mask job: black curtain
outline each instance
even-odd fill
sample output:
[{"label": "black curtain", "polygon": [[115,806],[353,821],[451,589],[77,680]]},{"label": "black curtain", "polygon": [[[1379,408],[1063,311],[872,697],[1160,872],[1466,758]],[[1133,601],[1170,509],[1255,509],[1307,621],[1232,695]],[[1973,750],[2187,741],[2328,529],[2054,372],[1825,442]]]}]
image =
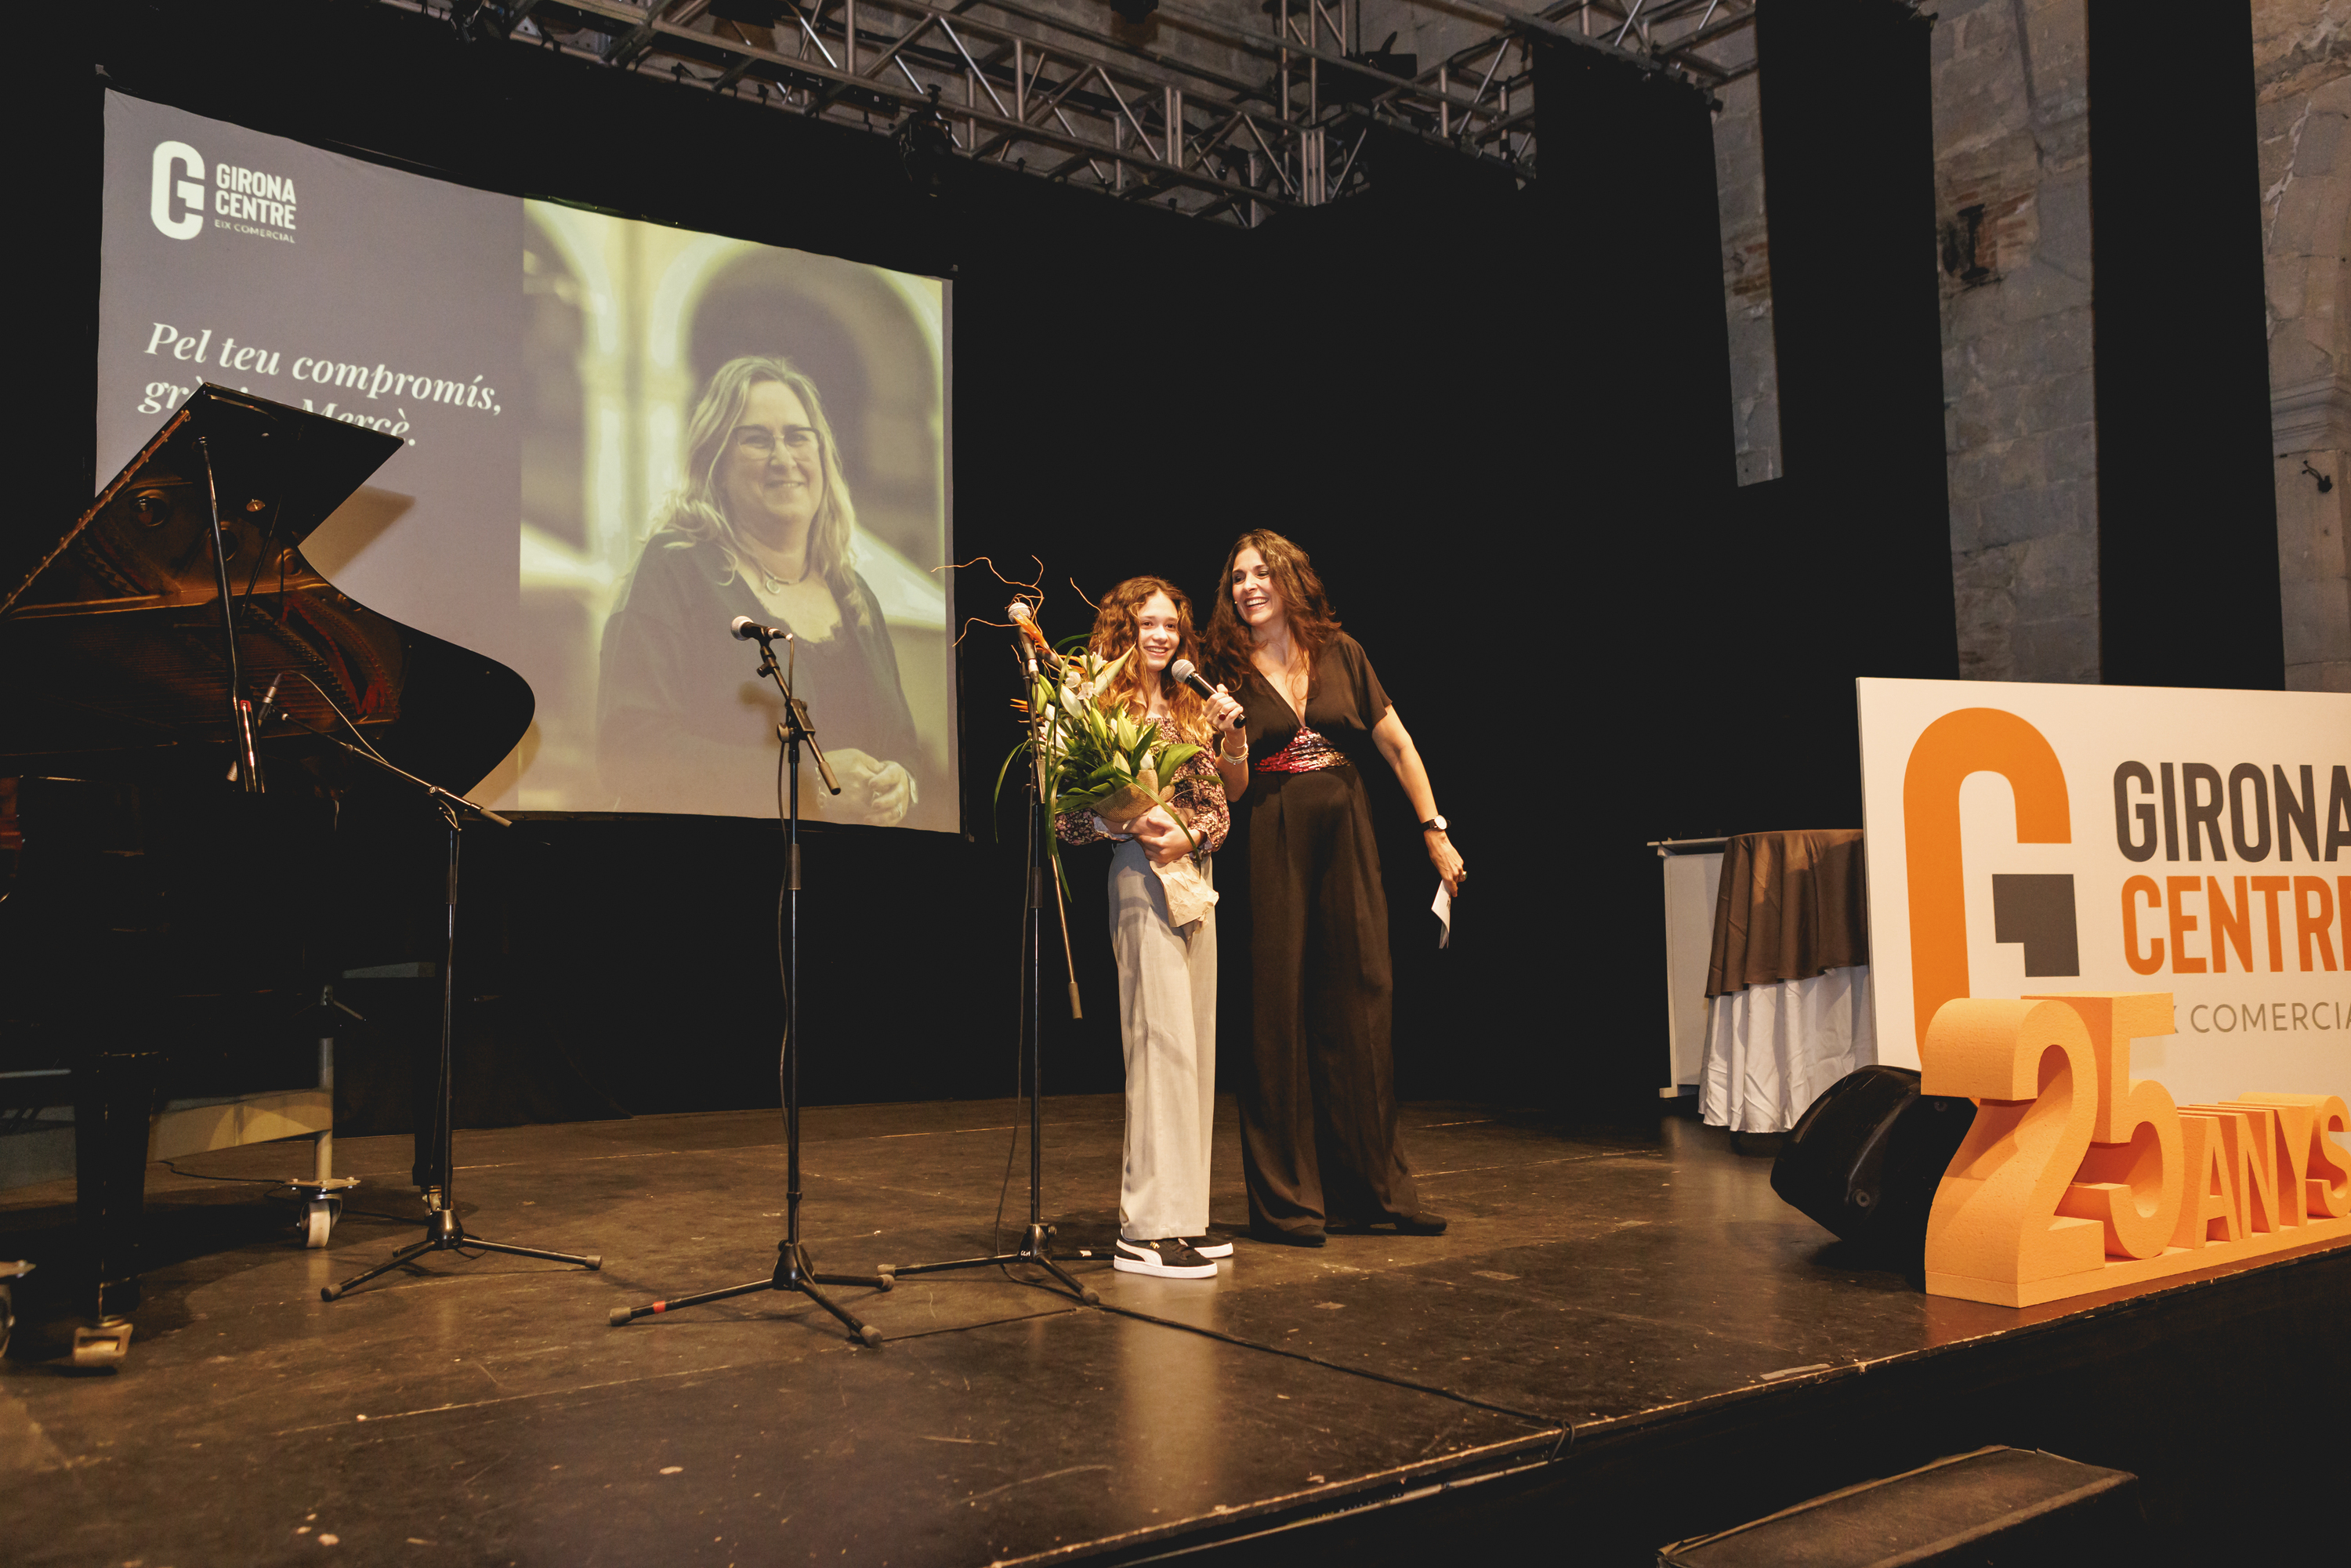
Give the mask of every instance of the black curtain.
[{"label": "black curtain", "polygon": [[1559,39],[1538,48],[1535,66],[1543,175],[1537,188],[1543,283],[1531,340],[1541,348],[1551,473],[1541,559],[1555,568],[1540,589],[1530,665],[1558,673],[1555,697],[1541,706],[1553,720],[1550,790],[1526,799],[1524,852],[1539,866],[1541,902],[1513,935],[1514,967],[1546,977],[1539,1060],[1557,1098],[1596,1118],[1654,1114],[1665,1073],[1663,896],[1651,840],[1719,832],[1738,818],[1751,779],[1719,694],[1756,655],[1724,637],[1738,598],[1732,517],[1737,495],[1710,99],[1693,87],[1617,53]]},{"label": "black curtain", "polygon": [[2102,670],[2105,683],[2278,689],[2283,682],[2283,615],[2273,467],[2256,123],[2250,12],[2134,0],[2092,0],[2087,10]]},{"label": "black curtain", "polygon": [[1732,640],[1770,652],[1752,663],[1721,650],[1724,668],[1743,668],[1748,700],[1781,721],[1749,751],[1754,776],[1736,829],[1861,826],[1855,677],[1958,678],[1957,632],[1949,545],[1935,218],[1929,46],[1932,22],[1895,0],[1763,0],[1758,14],[1759,80],[1783,477],[1742,489],[1732,515],[1730,559],[1747,582]]},{"label": "black curtain", "polygon": [[[1662,1063],[1656,837],[1851,820],[1851,674],[1949,673],[1949,588],[1938,506],[1786,504],[1734,485],[1709,105],[1702,93],[1607,52],[1559,42],[1537,51],[1545,176],[1531,186],[1398,127],[1367,132],[1368,192],[1245,231],[960,162],[935,195],[910,184],[884,139],[572,59],[455,38],[444,21],[371,5],[218,0],[92,12],[39,68],[59,217],[48,352],[60,389],[33,412],[26,479],[67,516],[89,491],[98,122],[93,62],[124,90],[493,190],[545,195],[955,279],[957,552],[1029,577],[1040,555],[1057,635],[1088,622],[1080,596],[1141,570],[1186,583],[1205,613],[1232,537],[1270,525],[1310,549],[1424,753],[1472,873],[1450,952],[1436,951],[1432,873],[1402,790],[1374,778],[1396,962],[1399,1081],[1411,1095],[1497,1094],[1609,1113],[1653,1103]],[[648,1110],[774,1103],[778,831],[742,821],[581,818],[467,838],[466,1027],[484,1051],[563,1092],[481,1093],[516,1116],[602,1103]],[[967,832],[960,837],[841,828],[809,834],[802,911],[804,1085],[811,1102],[1005,1092],[1012,1089],[1021,821],[987,800],[995,763],[1014,738],[1001,634],[983,628],[964,643],[959,673]],[[1087,1017],[1065,1019],[1048,953],[1047,1089],[1113,1090],[1121,1080],[1099,862],[1077,855],[1069,922]],[[419,957],[437,949],[439,852],[429,822],[371,829],[349,900]],[[1850,337],[1915,339],[1916,316],[1790,307],[1782,316],[1783,401],[1808,417],[1791,360]],[[1228,1046],[1247,1013],[1245,886],[1228,856],[1222,971]],[[1782,186],[1806,168],[1773,154],[1775,287],[1803,296],[1801,228],[1782,233]],[[1915,439],[1904,462],[1862,463],[1880,485],[1924,487]],[[1899,402],[1916,427],[1918,390],[1897,377],[1853,409]],[[967,572],[958,612],[990,612],[1003,588]],[[1790,435],[1792,460],[1837,475],[1836,452]],[[1816,717],[1827,742],[1750,717]],[[1926,357],[1934,364],[1932,274],[1927,274]]]},{"label": "black curtain", "polygon": [[[1506,669],[1532,646],[1526,568],[1558,558],[1559,497],[1573,491],[1573,464],[1547,444],[1552,370],[1523,341],[1547,286],[1514,179],[1449,178],[1464,161],[1414,136],[1364,147],[1375,193],[1247,232],[958,161],[935,195],[909,183],[885,139],[511,45],[459,42],[443,20],[366,5],[219,0],[109,8],[45,63],[62,201],[57,326],[66,376],[25,459],[57,516],[89,495],[98,131],[93,62],[122,90],[487,189],[553,197],[955,279],[956,553],[1029,578],[1042,557],[1050,631],[1065,635],[1091,622],[1081,597],[1140,570],[1187,583],[1205,613],[1227,545],[1245,528],[1279,527],[1315,553],[1348,627],[1364,640],[1419,742],[1481,880],[1453,953],[1437,954],[1431,872],[1402,791],[1375,779],[1397,956],[1399,1067],[1408,1093],[1449,1093],[1510,1082],[1525,1042],[1493,1023],[1520,1015],[1530,982],[1503,965],[1520,868],[1519,794],[1494,764],[1543,745],[1496,727],[1528,706]],[[479,1085],[473,1119],[773,1103],[778,999],[774,941],[780,847],[775,825],[736,821],[577,818],[468,836],[461,1045],[533,1076],[534,1090]],[[981,628],[964,643],[959,673],[967,832],[959,837],[840,828],[808,834],[801,946],[804,1092],[813,1102],[1010,1092],[1023,824],[988,800],[995,763],[1015,737],[1002,634]],[[1113,1090],[1122,1079],[1098,859],[1075,855],[1069,921],[1087,1016],[1068,1020],[1048,947],[1047,1090]],[[371,959],[437,951],[439,852],[432,823],[367,825],[341,915],[370,929]],[[1224,995],[1247,996],[1245,889],[1231,878]],[[1006,591],[978,570],[957,584],[959,612],[992,614]],[[413,1038],[418,1008],[378,988],[379,1030]],[[389,1080],[371,1100],[389,1121],[405,1095]]]}]

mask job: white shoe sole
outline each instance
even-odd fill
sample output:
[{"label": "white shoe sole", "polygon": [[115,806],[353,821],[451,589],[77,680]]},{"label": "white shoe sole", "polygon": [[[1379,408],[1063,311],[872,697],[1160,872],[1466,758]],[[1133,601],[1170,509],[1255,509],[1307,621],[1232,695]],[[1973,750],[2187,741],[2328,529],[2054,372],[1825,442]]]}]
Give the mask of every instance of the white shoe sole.
[{"label": "white shoe sole", "polygon": [[1194,1250],[1203,1257],[1210,1259],[1220,1259],[1231,1257],[1234,1252],[1234,1245],[1229,1241],[1207,1241],[1204,1240],[1194,1244]]},{"label": "white shoe sole", "polygon": [[1168,1279],[1207,1279],[1216,1277],[1218,1270],[1214,1263],[1188,1267],[1169,1265],[1154,1256],[1135,1257],[1119,1249],[1113,1260],[1115,1270]]}]

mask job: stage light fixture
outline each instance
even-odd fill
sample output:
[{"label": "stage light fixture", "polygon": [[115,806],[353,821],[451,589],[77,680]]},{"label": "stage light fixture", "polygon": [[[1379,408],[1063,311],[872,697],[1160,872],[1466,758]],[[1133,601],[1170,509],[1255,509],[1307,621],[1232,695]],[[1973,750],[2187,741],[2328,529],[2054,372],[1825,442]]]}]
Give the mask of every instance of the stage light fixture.
[{"label": "stage light fixture", "polygon": [[510,37],[517,22],[511,5],[492,3],[488,0],[453,0],[447,14],[447,19],[459,41],[499,41]]},{"label": "stage light fixture", "polygon": [[1158,0],[1109,0],[1110,6],[1115,14],[1130,24],[1139,26],[1156,10]]},{"label": "stage light fixture", "polygon": [[935,197],[940,194],[947,161],[953,153],[953,139],[945,116],[938,107],[939,89],[935,85],[927,89],[927,100],[911,110],[892,135],[905,179],[921,193]]}]

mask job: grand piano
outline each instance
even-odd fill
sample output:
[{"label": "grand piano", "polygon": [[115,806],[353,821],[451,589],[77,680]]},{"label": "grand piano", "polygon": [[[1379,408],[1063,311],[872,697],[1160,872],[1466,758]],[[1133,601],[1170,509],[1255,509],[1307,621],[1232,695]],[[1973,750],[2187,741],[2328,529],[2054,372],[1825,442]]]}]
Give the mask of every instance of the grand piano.
[{"label": "grand piano", "polygon": [[[66,1078],[72,1094],[79,1257],[70,1265],[81,1310],[102,1327],[136,1304],[145,1167],[165,1103],[225,1103],[255,1087],[315,1081],[320,1000],[353,957],[335,912],[379,892],[348,883],[337,839],[346,803],[399,769],[462,793],[482,780],[524,735],[534,702],[523,678],[492,659],[396,622],[340,592],[303,558],[301,543],[402,444],[371,430],[206,383],[171,415],[83,513],[61,528],[36,529],[0,560],[0,789],[12,780],[21,845],[0,915],[0,1084]],[[447,1179],[423,1153],[447,1143],[420,1137],[419,1186]]]}]

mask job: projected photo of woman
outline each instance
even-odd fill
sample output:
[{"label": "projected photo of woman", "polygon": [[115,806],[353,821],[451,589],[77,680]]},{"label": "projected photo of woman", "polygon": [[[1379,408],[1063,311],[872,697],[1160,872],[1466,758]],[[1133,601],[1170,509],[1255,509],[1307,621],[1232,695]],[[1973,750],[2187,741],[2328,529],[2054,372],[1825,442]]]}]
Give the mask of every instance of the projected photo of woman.
[{"label": "projected photo of woman", "polygon": [[811,819],[896,825],[921,799],[920,747],[881,604],[856,568],[852,543],[856,514],[817,386],[782,357],[747,356],[729,360],[712,375],[687,423],[683,472],[604,627],[600,659],[597,755],[601,778],[620,810],[664,811],[684,793],[707,811],[716,800],[737,815],[774,813],[781,699],[757,673],[757,653],[728,634],[737,615],[789,631],[796,641],[795,685],[843,789],[836,799],[803,777],[802,813]]}]

